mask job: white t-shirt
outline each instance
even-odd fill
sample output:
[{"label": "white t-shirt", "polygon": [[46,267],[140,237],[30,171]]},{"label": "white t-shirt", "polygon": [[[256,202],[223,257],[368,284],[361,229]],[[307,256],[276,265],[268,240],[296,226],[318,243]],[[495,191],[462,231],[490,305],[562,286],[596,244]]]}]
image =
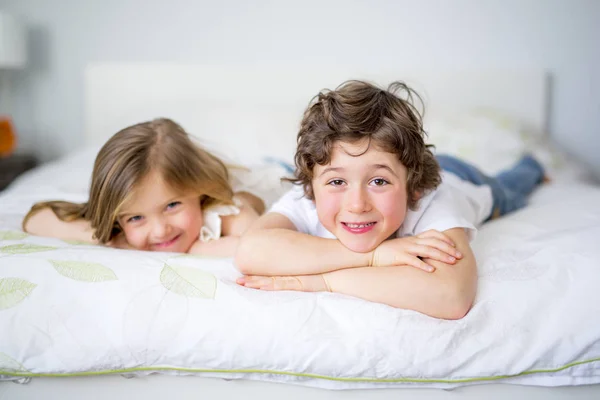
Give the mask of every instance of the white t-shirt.
[{"label": "white t-shirt", "polygon": [[[487,185],[478,186],[463,180],[448,172],[442,172],[442,182],[437,188],[426,195],[419,201],[417,210],[408,209],[403,223],[397,232],[397,237],[413,236],[431,229],[442,231],[459,227],[466,228],[470,239],[473,240],[477,231],[477,227],[487,219],[491,213],[493,202],[491,188]],[[334,235],[325,228],[319,221],[314,201],[305,198],[302,187],[296,186],[285,194],[282,198],[273,205],[269,211],[284,215],[293,223],[298,231],[304,233],[319,237],[335,239]]]}]

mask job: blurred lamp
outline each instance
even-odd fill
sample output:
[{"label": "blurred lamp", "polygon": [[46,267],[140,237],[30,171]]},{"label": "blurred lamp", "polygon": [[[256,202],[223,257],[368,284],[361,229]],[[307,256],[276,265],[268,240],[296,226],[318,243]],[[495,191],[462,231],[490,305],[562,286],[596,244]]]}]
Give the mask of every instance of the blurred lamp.
[{"label": "blurred lamp", "polygon": [[10,87],[9,74],[4,70],[13,69],[19,69],[24,67],[26,63],[26,40],[25,27],[15,18],[11,15],[5,12],[0,10],[0,157],[10,155],[16,146],[16,134],[10,116],[11,92]]},{"label": "blurred lamp", "polygon": [[12,16],[0,10],[0,69],[16,69],[23,68],[26,63],[26,38],[24,26],[16,19]]}]

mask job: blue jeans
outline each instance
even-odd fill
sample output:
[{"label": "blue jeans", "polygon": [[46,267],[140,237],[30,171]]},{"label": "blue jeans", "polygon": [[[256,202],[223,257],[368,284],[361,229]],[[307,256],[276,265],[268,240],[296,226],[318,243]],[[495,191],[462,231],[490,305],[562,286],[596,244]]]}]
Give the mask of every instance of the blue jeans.
[{"label": "blue jeans", "polygon": [[528,197],[533,191],[543,180],[544,176],[544,172],[543,168],[539,162],[529,155],[524,156],[512,167],[500,173],[494,177],[489,177],[470,164],[451,156],[445,155],[436,155],[436,158],[442,169],[476,185],[488,185],[492,188],[493,204],[492,212],[487,220],[518,210],[526,205]]}]

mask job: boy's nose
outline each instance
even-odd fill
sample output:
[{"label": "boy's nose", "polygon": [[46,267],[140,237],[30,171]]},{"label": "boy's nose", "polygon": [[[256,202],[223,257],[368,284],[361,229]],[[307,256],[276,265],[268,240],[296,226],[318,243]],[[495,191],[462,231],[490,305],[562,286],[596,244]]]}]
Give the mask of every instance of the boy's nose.
[{"label": "boy's nose", "polygon": [[368,195],[364,188],[356,188],[348,191],[347,198],[347,207],[348,211],[355,213],[361,213],[369,211],[369,206]]}]

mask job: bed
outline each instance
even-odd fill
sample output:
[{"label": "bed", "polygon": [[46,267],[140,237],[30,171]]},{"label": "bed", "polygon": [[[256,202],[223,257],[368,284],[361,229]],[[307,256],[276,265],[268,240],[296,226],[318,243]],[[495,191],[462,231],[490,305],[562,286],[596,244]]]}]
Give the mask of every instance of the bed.
[{"label": "bed", "polygon": [[[374,71],[343,68],[236,67],[158,64],[99,64],[85,69],[85,146],[62,159],[28,172],[0,195],[0,379],[0,398],[148,398],[212,396],[222,397],[405,398],[600,398],[600,265],[594,253],[600,234],[600,188],[577,163],[554,148],[547,136],[549,94],[548,77],[543,71]],[[123,126],[164,115],[178,121],[205,146],[230,161],[266,169],[265,156],[291,161],[297,125],[308,100],[322,88],[331,88],[351,77],[383,83],[404,79],[422,94],[426,107],[426,126],[438,150],[462,155],[491,173],[505,167],[526,149],[535,152],[550,170],[554,181],[535,192],[528,208],[483,226],[473,244],[478,261],[480,285],[474,307],[463,320],[445,321],[332,293],[262,292],[239,287],[233,282],[239,274],[230,259],[119,250],[27,235],[20,230],[21,219],[33,202],[50,199],[84,201],[93,159],[99,145]],[[262,179],[264,196],[270,202],[285,190],[271,169]]]}]

